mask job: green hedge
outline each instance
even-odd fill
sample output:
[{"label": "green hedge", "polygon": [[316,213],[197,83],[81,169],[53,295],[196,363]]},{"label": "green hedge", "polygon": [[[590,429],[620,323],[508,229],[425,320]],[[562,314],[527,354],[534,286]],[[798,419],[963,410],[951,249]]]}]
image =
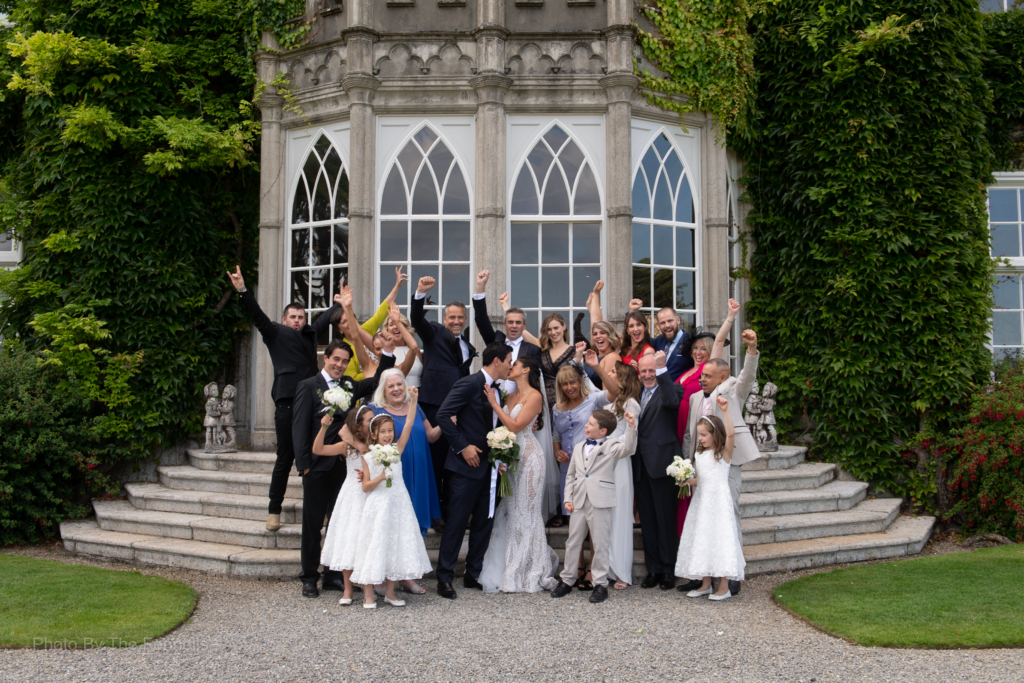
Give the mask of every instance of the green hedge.
[{"label": "green hedge", "polygon": [[991,307],[991,277],[985,195],[992,157],[983,116],[992,103],[982,72],[985,33],[976,0],[843,1],[781,0],[751,25],[758,41],[756,64],[760,77],[751,135],[733,135],[732,143],[744,157],[756,250],[752,258],[750,318],[763,340],[764,370],[780,387],[780,416],[791,430],[810,429],[816,445],[811,455],[834,462],[878,487],[919,500],[935,492],[934,465],[909,447],[920,427],[949,417],[986,378],[992,359],[985,345]]}]

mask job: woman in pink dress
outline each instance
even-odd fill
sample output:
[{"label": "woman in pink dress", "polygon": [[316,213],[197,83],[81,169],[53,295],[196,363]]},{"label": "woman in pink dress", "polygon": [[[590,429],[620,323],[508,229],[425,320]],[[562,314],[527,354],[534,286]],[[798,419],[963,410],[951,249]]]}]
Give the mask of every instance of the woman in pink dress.
[{"label": "woman in pink dress", "polygon": [[[724,358],[724,348],[729,345],[728,337],[733,323],[740,309],[739,305],[734,299],[730,299],[728,316],[716,335],[698,328],[684,343],[690,346],[689,350],[684,346],[682,352],[690,354],[694,361],[694,367],[680,376],[678,382],[683,388],[684,395],[679,408],[677,428],[678,438],[682,444],[688,422],[690,397],[701,390],[700,377],[705,363],[711,358]],[[681,535],[691,497],[687,496],[679,500],[677,516],[677,534]]]}]

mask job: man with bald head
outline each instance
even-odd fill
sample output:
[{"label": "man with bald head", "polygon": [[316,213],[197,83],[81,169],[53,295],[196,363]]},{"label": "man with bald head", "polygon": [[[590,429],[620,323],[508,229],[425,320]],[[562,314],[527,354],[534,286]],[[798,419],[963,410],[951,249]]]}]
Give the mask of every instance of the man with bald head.
[{"label": "man with bald head", "polygon": [[666,367],[666,355],[662,350],[641,358],[638,364],[640,378],[643,385],[640,401],[641,408],[637,421],[638,440],[636,450],[632,461],[635,497],[640,517],[645,563],[649,575],[640,583],[642,588],[651,588],[658,584],[664,591],[675,586],[674,570],[678,545],[676,530],[676,511],[678,503],[678,489],[674,480],[666,471],[676,455],[682,454],[676,431],[679,406],[682,399],[682,387],[674,383]]},{"label": "man with bald head", "polygon": [[[742,485],[741,466],[760,457],[760,453],[742,414],[742,408],[751,392],[759,361],[756,333],[748,328],[741,335],[741,340],[747,347],[747,353],[739,377],[731,377],[729,363],[717,357],[706,362],[700,378],[702,392],[694,393],[690,398],[688,422],[683,442],[684,457],[693,459],[697,441],[696,425],[701,417],[715,415],[722,419],[722,411],[717,405],[717,399],[721,396],[728,400],[728,410],[735,429],[734,448],[732,456],[729,481],[737,527],[740,528],[740,510],[739,501]],[[740,584],[736,581],[730,581],[730,591],[734,596],[739,592]]]}]

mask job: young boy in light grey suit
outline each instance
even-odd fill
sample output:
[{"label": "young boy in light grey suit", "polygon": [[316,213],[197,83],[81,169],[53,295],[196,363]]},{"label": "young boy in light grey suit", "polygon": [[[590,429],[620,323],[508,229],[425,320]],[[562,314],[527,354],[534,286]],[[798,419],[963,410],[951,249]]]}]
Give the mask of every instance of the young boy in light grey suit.
[{"label": "young boy in light grey suit", "polygon": [[607,598],[607,582],[612,516],[616,501],[614,471],[617,460],[634,454],[637,438],[635,415],[625,412],[628,429],[621,437],[606,439],[607,434],[615,430],[617,423],[616,415],[606,410],[595,410],[585,426],[586,442],[575,445],[568,469],[564,494],[565,509],[571,513],[564,568],[557,585],[552,591],[552,597],[559,598],[571,593],[576,574],[583,543],[589,530],[594,555],[591,568],[594,588],[589,601],[598,604]]}]

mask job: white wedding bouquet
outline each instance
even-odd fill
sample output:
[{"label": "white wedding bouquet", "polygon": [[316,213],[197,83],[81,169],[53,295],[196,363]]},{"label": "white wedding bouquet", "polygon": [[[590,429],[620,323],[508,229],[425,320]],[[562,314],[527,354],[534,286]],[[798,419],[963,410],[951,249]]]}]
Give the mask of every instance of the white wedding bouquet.
[{"label": "white wedding bouquet", "polygon": [[397,447],[392,444],[384,445],[378,444],[374,444],[369,447],[371,459],[378,464],[384,466],[385,470],[385,479],[387,488],[392,487],[392,473],[391,466],[401,461],[401,455]]},{"label": "white wedding bouquet", "polygon": [[337,412],[344,412],[348,411],[351,405],[352,394],[343,387],[339,386],[322,393],[318,392],[318,397],[325,406],[323,413],[331,412],[332,416]]},{"label": "white wedding bouquet", "polygon": [[684,459],[679,456],[675,456],[672,463],[667,467],[666,472],[668,475],[673,477],[680,489],[678,498],[684,497],[684,488],[686,497],[691,495],[690,487],[686,482],[695,477],[696,473],[694,468],[690,459]]},{"label": "white wedding bouquet", "polygon": [[511,490],[510,477],[514,475],[519,458],[520,448],[516,441],[516,435],[505,427],[501,426],[487,433],[487,443],[490,450],[488,454],[488,460],[493,466],[500,462],[506,464],[506,471],[500,474],[499,493],[502,498],[511,496]]}]

